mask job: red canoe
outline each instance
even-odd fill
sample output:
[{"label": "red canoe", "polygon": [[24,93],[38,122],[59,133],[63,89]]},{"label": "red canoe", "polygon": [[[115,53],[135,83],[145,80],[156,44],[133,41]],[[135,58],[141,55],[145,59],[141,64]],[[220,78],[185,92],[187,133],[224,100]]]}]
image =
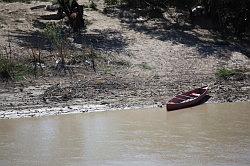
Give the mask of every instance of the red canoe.
[{"label": "red canoe", "polygon": [[176,96],[170,100],[167,104],[167,111],[171,111],[175,110],[189,107],[194,106],[198,104],[199,104],[199,102],[205,98],[208,92],[208,86],[203,86],[205,87],[198,88],[182,94]]}]

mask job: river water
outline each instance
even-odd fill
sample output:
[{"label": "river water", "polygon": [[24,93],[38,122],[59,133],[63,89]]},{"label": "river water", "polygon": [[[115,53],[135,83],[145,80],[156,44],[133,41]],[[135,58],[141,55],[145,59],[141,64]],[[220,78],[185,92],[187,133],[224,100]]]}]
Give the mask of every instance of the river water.
[{"label": "river water", "polygon": [[66,165],[88,166],[102,165],[107,166],[111,165],[120,166],[138,166],[142,165],[146,166],[177,165],[223,165],[227,166],[234,165],[241,166],[246,165],[250,165],[250,102],[243,103],[219,104],[206,104],[188,109],[170,112],[166,112],[164,108],[124,111],[114,111],[90,113],[32,118],[4,120],[0,120],[0,166],[17,165],[23,166],[36,165],[34,166],[43,165],[59,166]]}]

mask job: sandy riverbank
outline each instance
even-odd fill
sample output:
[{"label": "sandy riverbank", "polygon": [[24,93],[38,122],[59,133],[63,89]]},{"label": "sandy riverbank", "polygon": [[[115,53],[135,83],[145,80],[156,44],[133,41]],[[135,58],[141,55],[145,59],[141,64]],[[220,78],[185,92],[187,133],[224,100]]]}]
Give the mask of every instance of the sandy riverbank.
[{"label": "sandy riverbank", "polygon": [[[82,112],[97,110],[107,110],[121,108],[155,106],[161,106],[175,94],[204,85],[210,85],[210,93],[212,97],[208,102],[226,102],[249,101],[249,54],[243,46],[220,40],[214,40],[214,35],[211,31],[197,27],[187,29],[167,28],[167,23],[159,19],[148,20],[144,22],[129,22],[124,18],[103,14],[101,6],[99,11],[86,10],[84,14],[89,23],[85,32],[77,36],[70,37],[72,44],[76,49],[83,46],[90,46],[104,58],[96,61],[96,72],[86,64],[74,69],[74,74],[63,76],[48,75],[35,78],[30,78],[17,82],[0,82],[0,118],[11,118]],[[38,43],[44,56],[50,53],[45,42],[36,42],[40,40],[36,33],[42,30],[39,23],[49,22],[42,17],[54,14],[41,8],[31,11],[31,7],[50,4],[42,2],[32,2],[31,4],[15,3],[10,4],[0,3],[1,11],[0,16],[1,20],[0,37],[0,46],[7,46],[11,38],[13,54],[17,57],[25,56],[27,48]],[[228,80],[219,79],[214,75],[219,68],[243,68],[248,71],[240,76],[233,77]],[[83,4],[88,2],[78,1]]]}]

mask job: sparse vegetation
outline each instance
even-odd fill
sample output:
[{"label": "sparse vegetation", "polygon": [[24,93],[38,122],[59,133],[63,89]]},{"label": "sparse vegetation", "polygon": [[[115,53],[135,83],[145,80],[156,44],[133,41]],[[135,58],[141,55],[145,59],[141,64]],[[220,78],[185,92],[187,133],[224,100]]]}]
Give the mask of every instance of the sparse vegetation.
[{"label": "sparse vegetation", "polygon": [[30,65],[26,65],[19,62],[13,61],[12,60],[5,57],[0,57],[0,80],[4,81],[15,80],[21,80],[25,78],[26,76],[31,75],[32,75],[34,70],[32,68]]},{"label": "sparse vegetation", "polygon": [[111,63],[119,66],[130,67],[131,65],[131,63],[125,60],[116,60],[118,61],[114,61]]},{"label": "sparse vegetation", "polygon": [[43,33],[46,38],[51,42],[53,46],[58,47],[60,45],[62,38],[62,31],[61,29],[57,24],[53,23],[49,23],[49,25],[48,23],[44,29]]},{"label": "sparse vegetation", "polygon": [[59,52],[57,52],[60,59],[57,63],[55,68],[57,72],[59,72],[60,75],[62,70],[64,74],[66,74],[68,70],[70,74],[74,72],[66,66],[65,59],[67,56],[68,50],[67,52],[68,48],[66,48],[67,39],[66,38],[66,32],[64,32],[62,26],[60,26],[55,23],[49,23],[51,24],[47,24],[43,32],[47,39],[51,42],[53,48],[54,47],[57,51]]},{"label": "sparse vegetation", "polygon": [[144,63],[139,64],[139,67],[143,68],[141,69],[152,70],[152,67],[147,64],[148,63],[142,62]]},{"label": "sparse vegetation", "polygon": [[14,66],[14,80],[18,80],[17,81],[25,79],[27,76],[31,76],[35,74],[34,72],[35,72],[33,68],[31,68],[33,67],[27,64],[17,63]]},{"label": "sparse vegetation", "polygon": [[33,72],[35,76],[36,77],[37,77],[39,70],[43,72],[42,62],[43,63],[44,63],[42,59],[41,60],[42,53],[41,55],[41,51],[42,50],[38,49],[31,48],[30,58],[32,58],[28,61],[30,61],[33,67]]},{"label": "sparse vegetation", "polygon": [[112,69],[109,67],[105,68],[104,71],[105,75],[113,75]]},{"label": "sparse vegetation", "polygon": [[0,57],[0,79],[5,81],[10,80],[14,77],[13,76],[14,65],[11,61],[6,58],[2,57]]},{"label": "sparse vegetation", "polygon": [[219,69],[218,69],[216,73],[216,75],[218,78],[227,79],[233,76],[237,73],[236,70],[232,69],[223,68]]}]

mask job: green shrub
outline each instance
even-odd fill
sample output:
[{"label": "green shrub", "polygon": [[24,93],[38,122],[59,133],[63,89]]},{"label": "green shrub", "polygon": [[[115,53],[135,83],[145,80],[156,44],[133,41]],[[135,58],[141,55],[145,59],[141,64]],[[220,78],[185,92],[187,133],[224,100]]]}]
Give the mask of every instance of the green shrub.
[{"label": "green shrub", "polygon": [[19,63],[16,63],[18,64],[14,65],[14,79],[17,80],[22,80],[27,76],[35,75],[35,71],[36,72],[32,66]]},{"label": "green shrub", "polygon": [[236,70],[231,69],[221,68],[222,69],[218,69],[216,73],[216,75],[218,78],[227,79],[233,76],[237,73]]},{"label": "green shrub", "polygon": [[9,80],[13,79],[13,73],[14,65],[11,61],[6,58],[0,57],[0,79],[3,80]]},{"label": "green shrub", "polygon": [[62,39],[61,28],[57,25],[54,23],[49,23],[49,25],[48,23],[44,29],[43,33],[48,40],[55,46],[58,46],[60,43]]},{"label": "green shrub", "polygon": [[139,67],[143,68],[141,69],[152,70],[152,67],[147,64],[148,63],[142,62],[144,63],[139,64]]},{"label": "green shrub", "polygon": [[112,63],[119,66],[130,67],[131,65],[131,63],[125,60],[117,60],[119,61],[115,61]]},{"label": "green shrub", "polygon": [[23,64],[19,62],[15,62],[12,60],[5,57],[0,57],[0,80],[4,81],[13,80],[22,80],[26,76],[34,74],[34,69],[29,65]]}]

